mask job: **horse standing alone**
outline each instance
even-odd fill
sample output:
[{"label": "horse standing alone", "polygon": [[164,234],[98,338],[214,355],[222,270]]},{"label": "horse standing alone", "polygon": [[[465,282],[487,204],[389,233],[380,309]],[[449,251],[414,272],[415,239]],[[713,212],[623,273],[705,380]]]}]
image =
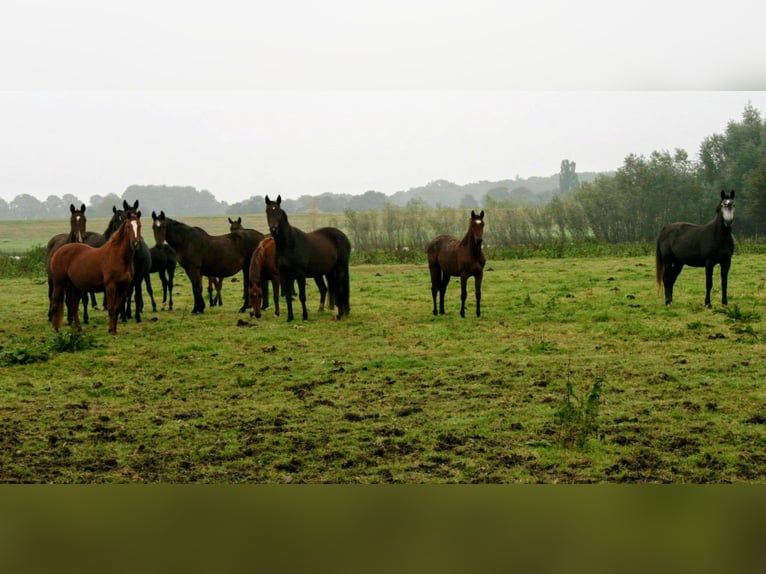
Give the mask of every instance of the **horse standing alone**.
[{"label": "horse standing alone", "polygon": [[727,305],[727,289],[728,277],[734,245],[731,229],[735,213],[734,190],[728,195],[721,189],[721,198],[716,210],[716,217],[704,226],[681,222],[672,223],[662,228],[657,240],[655,259],[656,267],[655,278],[659,293],[664,288],[666,305],[671,305],[672,301],[674,284],[684,265],[695,267],[705,267],[706,285],[705,306],[711,307],[710,295],[713,282],[713,270],[716,264],[720,264],[722,304]]},{"label": "horse standing alone", "polygon": [[438,314],[445,314],[444,298],[448,284],[453,276],[460,277],[461,283],[461,317],[465,317],[465,304],[467,296],[467,281],[472,275],[475,279],[476,317],[480,317],[481,287],[486,260],[482,250],[484,222],[484,210],[478,215],[472,211],[468,230],[464,237],[460,240],[450,235],[439,235],[430,242],[427,247],[428,262],[431,280],[431,289],[433,301],[433,314],[437,316],[437,292],[439,296],[439,303]]},{"label": "horse standing alone", "polygon": [[134,273],[133,256],[141,241],[141,223],[136,213],[130,213],[119,228],[102,247],[95,248],[83,243],[68,243],[57,250],[51,259],[50,268],[53,284],[49,315],[53,328],[58,331],[62,322],[64,295],[70,287],[73,294],[68,303],[74,326],[78,331],[82,330],[78,315],[80,299],[83,293],[90,291],[105,291],[109,316],[109,334],[116,334],[117,316],[128,292]]}]

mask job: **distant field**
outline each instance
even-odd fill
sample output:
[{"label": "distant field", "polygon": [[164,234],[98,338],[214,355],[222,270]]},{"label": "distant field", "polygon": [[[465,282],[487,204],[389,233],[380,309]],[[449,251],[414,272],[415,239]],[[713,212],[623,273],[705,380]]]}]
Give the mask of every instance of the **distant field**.
[{"label": "distant field", "polygon": [[[59,233],[69,232],[69,217],[58,220],[31,220],[27,221],[9,220],[0,220],[0,253],[11,254],[20,254],[38,245],[45,246],[51,237]],[[317,214],[297,213],[289,215],[291,224],[306,230],[329,225],[343,228],[344,214]],[[219,215],[215,216],[180,217],[174,218],[193,226],[199,226],[212,235],[229,233],[228,217],[237,218],[238,216]],[[265,213],[261,214],[246,214],[242,216],[243,225],[267,233]],[[107,228],[109,218],[88,218],[87,230],[101,233]],[[151,221],[151,211],[143,214],[142,221],[145,227],[144,238],[152,246],[154,242],[150,227]],[[171,213],[166,215],[173,217]]]}]

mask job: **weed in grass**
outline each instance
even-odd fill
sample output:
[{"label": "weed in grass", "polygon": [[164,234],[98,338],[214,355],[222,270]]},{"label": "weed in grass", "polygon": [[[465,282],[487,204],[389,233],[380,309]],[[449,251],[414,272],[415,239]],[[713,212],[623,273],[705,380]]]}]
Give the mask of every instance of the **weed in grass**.
[{"label": "weed in grass", "polygon": [[47,361],[48,359],[48,353],[34,345],[29,346],[20,346],[8,349],[4,348],[0,351],[0,365],[6,366],[19,365],[28,365],[33,363]]},{"label": "weed in grass", "polygon": [[569,448],[573,446],[583,450],[589,437],[597,432],[598,428],[599,402],[601,394],[601,379],[596,379],[587,397],[577,396],[574,391],[572,382],[567,380],[566,393],[561,406],[555,413],[555,420],[559,427],[559,440],[562,447]]},{"label": "weed in grass", "polygon": [[56,333],[53,339],[48,346],[51,351],[62,353],[67,352],[71,353],[96,348],[100,346],[92,335],[88,333],[63,330]]}]

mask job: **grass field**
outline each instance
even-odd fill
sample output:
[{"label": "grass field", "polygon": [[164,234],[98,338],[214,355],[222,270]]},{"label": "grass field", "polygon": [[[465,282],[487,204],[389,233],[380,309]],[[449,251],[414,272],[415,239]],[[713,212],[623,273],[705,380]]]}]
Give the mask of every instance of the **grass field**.
[{"label": "grass field", "polygon": [[729,280],[729,307],[723,308],[716,287],[712,311],[703,307],[704,275],[701,269],[685,269],[677,282],[674,306],[666,309],[653,284],[653,260],[646,258],[537,259],[487,262],[480,319],[473,315],[473,289],[469,290],[467,319],[459,318],[459,286],[454,280],[447,291],[447,316],[432,317],[428,272],[424,265],[353,265],[350,318],[334,323],[328,312],[317,313],[318,292],[309,288],[310,320],[289,323],[268,313],[258,321],[238,312],[242,283],[226,280],[223,306],[193,317],[190,285],[180,269],[176,280],[174,311],[146,312],[143,323],[118,324],[118,336],[108,337],[105,313],[97,311],[80,339],[66,329],[57,337],[48,323],[44,278],[0,279],[6,303],[0,310],[0,482],[98,483],[103,482],[415,483],[604,482],[764,482],[766,471],[766,372],[763,313],[766,296],[766,255],[735,255]]}]

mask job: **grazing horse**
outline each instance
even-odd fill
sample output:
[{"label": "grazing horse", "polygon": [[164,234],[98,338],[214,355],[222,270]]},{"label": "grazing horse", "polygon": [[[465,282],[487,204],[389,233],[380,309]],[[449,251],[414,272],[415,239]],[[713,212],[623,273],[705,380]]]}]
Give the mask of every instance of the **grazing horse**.
[{"label": "grazing horse", "polygon": [[721,198],[716,209],[716,217],[705,225],[697,225],[681,222],[672,223],[663,227],[657,240],[655,260],[656,266],[655,278],[659,292],[664,288],[666,305],[671,305],[674,284],[684,265],[695,267],[705,267],[706,285],[705,305],[710,309],[711,305],[710,295],[713,283],[713,270],[716,264],[720,264],[722,304],[727,305],[727,292],[728,274],[734,249],[734,245],[731,227],[735,216],[734,190],[728,195],[721,189]]},{"label": "grazing horse", "polygon": [[437,292],[439,296],[439,314],[445,314],[444,298],[451,276],[460,277],[461,283],[461,317],[465,318],[465,306],[467,295],[467,281],[472,275],[475,279],[476,317],[480,317],[481,287],[484,267],[486,260],[482,250],[484,222],[484,210],[478,215],[472,211],[468,230],[464,237],[460,240],[450,235],[439,235],[430,242],[427,247],[428,262],[431,280],[431,289],[433,301],[433,314],[437,316]]},{"label": "grazing horse", "polygon": [[202,276],[227,277],[235,274],[241,270],[243,274],[243,304],[240,313],[249,307],[249,270],[252,254],[264,235],[254,230],[241,230],[213,237],[203,230],[169,218],[161,211],[158,216],[154,211],[152,215],[158,246],[167,242],[176,252],[180,264],[184,269],[191,282],[194,299],[193,314],[204,313],[205,303],[202,294]]},{"label": "grazing horse", "polygon": [[[87,219],[85,216],[86,207],[83,203],[81,207],[78,211],[73,204],[70,204],[70,230],[69,234],[58,234],[52,237],[47,244],[46,257],[46,268],[48,283],[48,289],[49,305],[51,299],[53,288],[53,282],[50,270],[50,261],[54,253],[62,246],[68,243],[83,243],[86,233],[86,225]],[[67,306],[69,306],[69,297],[71,297],[71,292],[67,292]],[[67,321],[71,324],[72,318],[68,313]]]},{"label": "grazing horse", "polygon": [[334,318],[339,319],[350,312],[349,265],[351,246],[347,236],[337,228],[325,227],[307,233],[290,225],[287,215],[281,208],[281,194],[276,201],[271,201],[267,195],[265,199],[267,220],[271,234],[274,239],[277,265],[279,270],[281,287],[284,293],[288,310],[287,321],[292,321],[294,317],[292,308],[293,282],[297,280],[303,320],[309,318],[306,306],[305,283],[306,277],[327,277]]},{"label": "grazing horse", "polygon": [[[131,307],[131,301],[135,299],[135,322],[140,322],[144,306],[142,290],[142,285],[150,273],[152,265],[150,249],[142,238],[139,245],[134,253],[134,276],[127,295],[124,306],[120,313],[121,319],[124,322],[132,316]],[[126,219],[130,213],[135,213],[140,219],[141,213],[138,209],[140,201],[136,200],[132,206],[123,199],[123,209],[119,210],[113,206],[113,216],[103,236],[108,240],[111,235]]]},{"label": "grazing horse", "polygon": [[258,245],[251,259],[249,276],[250,280],[249,290],[251,307],[251,314],[257,318],[261,318],[262,304],[264,297],[264,292],[262,285],[271,281],[274,301],[274,315],[279,317],[279,285],[280,279],[279,270],[276,263],[276,247],[273,237],[267,236]]},{"label": "grazing horse", "polygon": [[80,296],[87,291],[105,291],[109,316],[109,334],[116,334],[117,316],[127,294],[134,274],[133,256],[141,241],[141,223],[136,213],[130,213],[122,224],[102,247],[95,248],[83,243],[70,243],[63,246],[54,253],[50,263],[50,269],[53,280],[53,291],[51,299],[49,316],[54,329],[58,331],[62,322],[64,295],[70,287],[74,295],[68,303],[74,326],[78,331],[82,330],[78,315]]}]

